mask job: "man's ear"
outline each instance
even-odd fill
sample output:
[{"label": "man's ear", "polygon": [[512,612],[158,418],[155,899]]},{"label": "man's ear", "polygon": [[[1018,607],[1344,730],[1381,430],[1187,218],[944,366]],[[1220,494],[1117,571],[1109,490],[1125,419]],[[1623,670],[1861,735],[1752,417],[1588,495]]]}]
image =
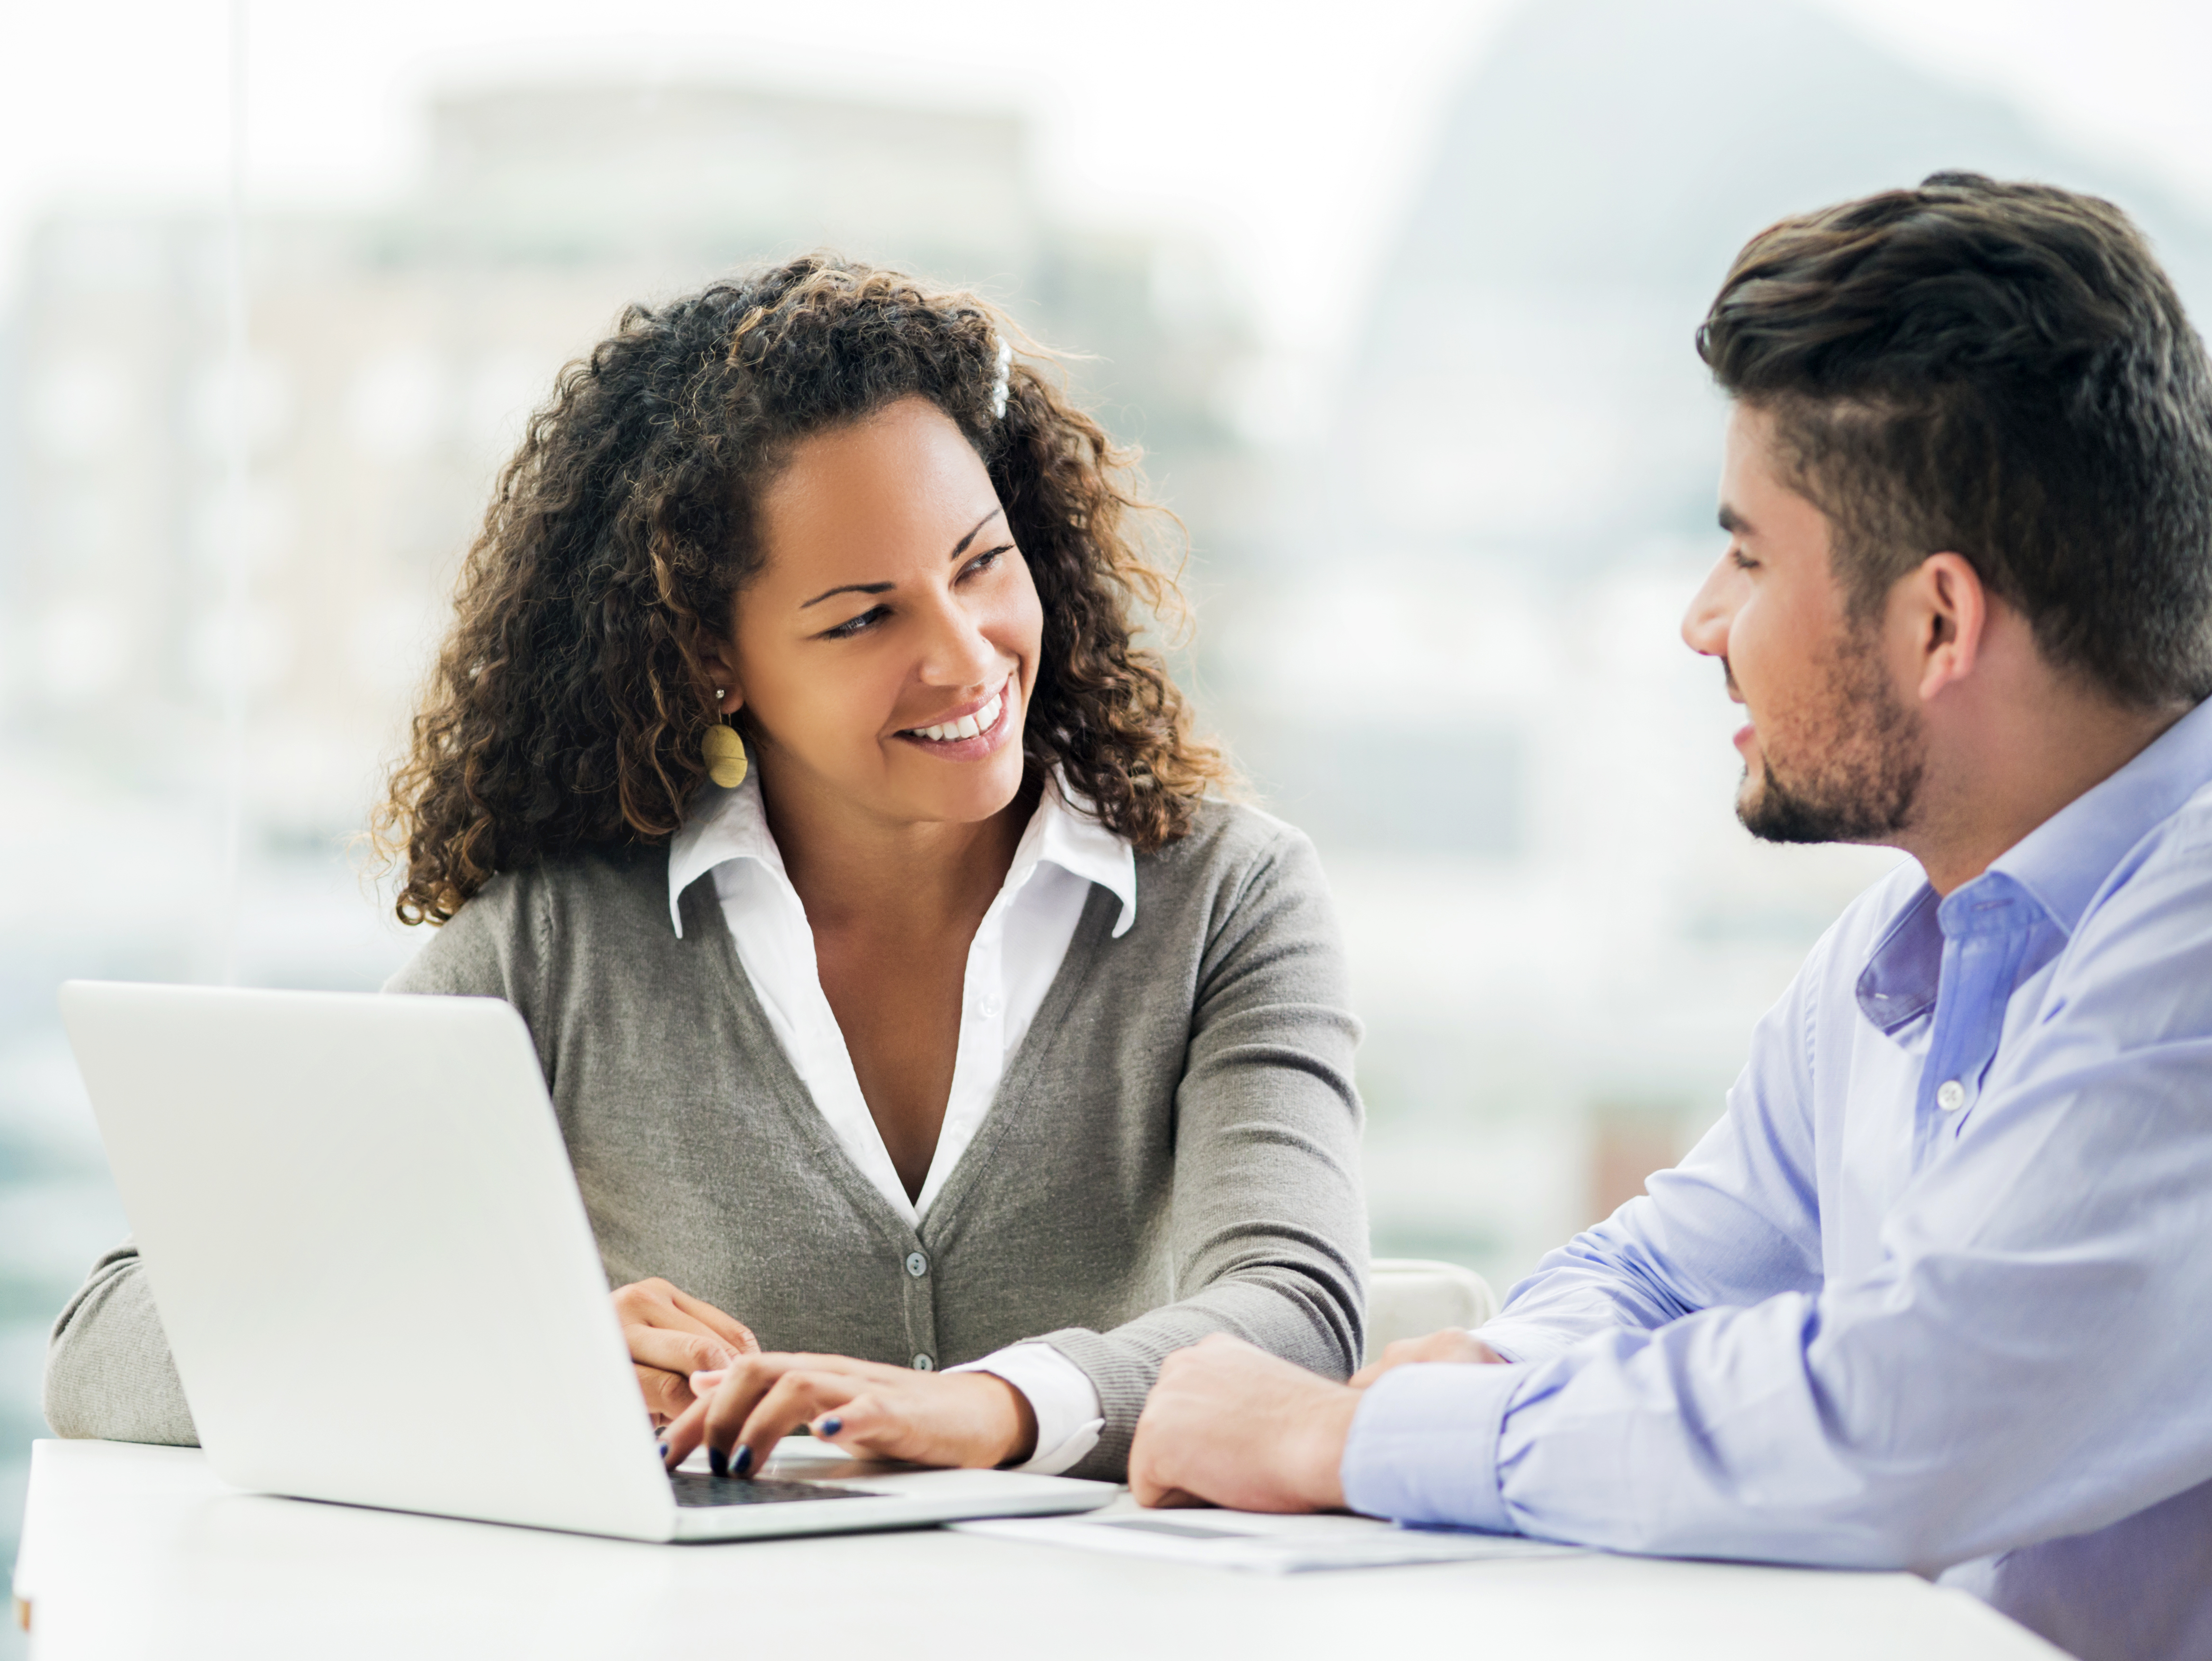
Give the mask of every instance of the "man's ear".
[{"label": "man's ear", "polygon": [[1918,697],[1925,703],[1948,685],[1968,679],[1975,671],[1989,622],[1990,597],[1973,564],[1955,552],[1934,553],[1900,581],[1890,598],[1893,622],[1901,606],[1904,624],[1911,629],[1916,654]]}]

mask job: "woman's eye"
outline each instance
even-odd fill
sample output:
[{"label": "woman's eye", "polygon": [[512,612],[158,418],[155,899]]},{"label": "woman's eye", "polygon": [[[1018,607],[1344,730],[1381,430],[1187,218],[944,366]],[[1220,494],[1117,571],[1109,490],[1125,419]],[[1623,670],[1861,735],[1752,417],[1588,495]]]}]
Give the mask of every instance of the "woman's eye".
[{"label": "woman's eye", "polygon": [[1729,551],[1730,559],[1738,569],[1747,571],[1757,568],[1757,562],[1747,556],[1741,549],[1731,548]]},{"label": "woman's eye", "polygon": [[1013,551],[1011,545],[1005,545],[985,551],[969,562],[962,573],[963,577],[987,571],[995,566],[1003,556]]},{"label": "woman's eye", "polygon": [[821,637],[826,639],[842,639],[852,637],[865,630],[888,614],[888,608],[878,605],[834,628],[825,631]]}]

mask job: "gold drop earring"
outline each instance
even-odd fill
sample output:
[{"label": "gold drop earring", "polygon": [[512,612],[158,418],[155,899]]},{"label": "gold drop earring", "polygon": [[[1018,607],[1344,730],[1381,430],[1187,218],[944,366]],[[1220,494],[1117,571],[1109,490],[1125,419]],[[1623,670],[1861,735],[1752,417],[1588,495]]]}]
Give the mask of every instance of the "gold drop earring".
[{"label": "gold drop earring", "polygon": [[[734,788],[743,784],[748,772],[748,757],[741,737],[733,725],[720,721],[707,730],[702,743],[702,754],[711,782],[723,788]],[[715,695],[718,708],[725,692],[718,690]]]}]

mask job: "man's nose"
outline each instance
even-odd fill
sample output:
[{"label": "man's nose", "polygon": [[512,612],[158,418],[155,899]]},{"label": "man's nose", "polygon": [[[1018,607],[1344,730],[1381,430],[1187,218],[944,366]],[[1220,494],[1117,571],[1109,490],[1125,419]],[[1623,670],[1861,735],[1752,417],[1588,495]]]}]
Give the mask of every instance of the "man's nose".
[{"label": "man's nose", "polygon": [[1727,655],[1728,636],[1734,611],[1730,579],[1733,575],[1727,555],[1723,553],[1692,599],[1682,620],[1680,633],[1689,648],[1702,654],[1721,657]]}]

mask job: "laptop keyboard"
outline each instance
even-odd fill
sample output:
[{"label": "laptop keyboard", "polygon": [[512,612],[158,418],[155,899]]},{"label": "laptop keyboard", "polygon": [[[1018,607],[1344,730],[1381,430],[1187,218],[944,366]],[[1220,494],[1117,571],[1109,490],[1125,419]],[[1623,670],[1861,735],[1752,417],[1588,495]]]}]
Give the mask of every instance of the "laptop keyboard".
[{"label": "laptop keyboard", "polygon": [[705,1473],[678,1471],[669,1477],[678,1506],[705,1507],[851,1498],[878,1497],[860,1490],[820,1482],[769,1479],[718,1478]]}]

